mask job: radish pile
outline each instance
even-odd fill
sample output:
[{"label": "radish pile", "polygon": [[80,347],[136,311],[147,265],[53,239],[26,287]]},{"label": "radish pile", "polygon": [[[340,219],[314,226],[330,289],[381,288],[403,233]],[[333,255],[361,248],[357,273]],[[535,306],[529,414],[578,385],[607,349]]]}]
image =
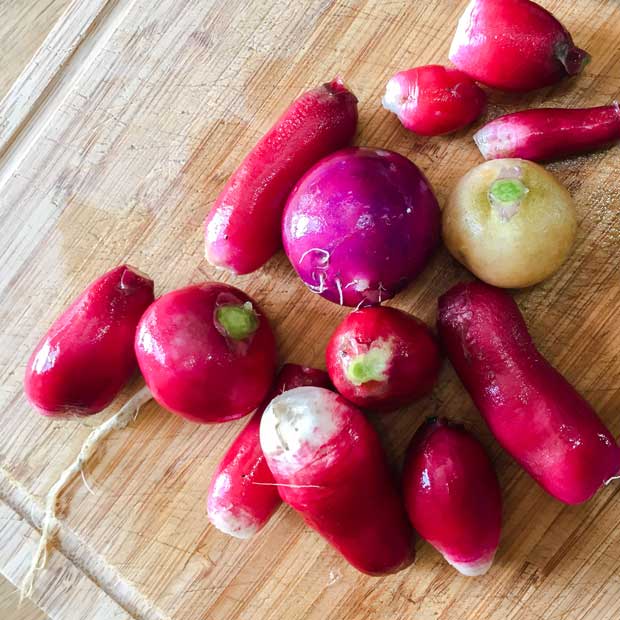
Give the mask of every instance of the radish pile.
[{"label": "radish pile", "polygon": [[[196,423],[220,423],[255,413],[217,466],[207,494],[207,518],[222,532],[242,539],[257,535],[283,500],[358,570],[375,576],[399,571],[414,562],[414,529],[464,575],[482,575],[489,569],[500,541],[502,501],[496,473],[480,442],[462,426],[445,419],[430,418],[414,433],[401,477],[390,469],[379,436],[361,409],[387,413],[429,395],[438,379],[442,348],[499,444],[552,496],[570,505],[586,501],[620,472],[620,447],[592,408],[535,347],[517,305],[503,288],[531,286],[553,275],[568,258],[576,232],[575,210],[570,195],[550,173],[532,163],[600,148],[620,139],[619,104],[582,110],[544,109],[518,112],[490,121],[474,138],[487,162],[471,170],[457,185],[442,214],[426,176],[402,154],[375,148],[349,146],[357,127],[357,99],[338,78],[297,98],[233,173],[204,223],[207,260],[240,275],[260,268],[282,246],[306,288],[332,302],[355,308],[334,330],[326,350],[326,371],[285,363],[278,373],[276,343],[268,319],[254,299],[228,284],[209,282],[171,291],[154,300],[153,281],[129,266],[119,266],[92,283],[51,327],[29,359],[24,386],[27,398],[44,416],[92,415],[108,406],[138,367],[146,384],[117,414],[97,429],[48,495],[41,539],[26,591],[59,523],[56,513],[58,497],[111,430],[125,426],[136,407],[152,398],[169,411]],[[438,135],[463,129],[483,113],[488,95],[476,83],[508,91],[530,91],[579,73],[589,57],[552,15],[530,0],[472,0],[459,21],[449,55],[456,69],[433,65],[401,71],[389,80],[382,102],[410,130],[421,135]],[[379,305],[406,287],[426,266],[442,234],[451,254],[483,281],[458,284],[438,299],[438,340],[427,325],[408,313]]]}]

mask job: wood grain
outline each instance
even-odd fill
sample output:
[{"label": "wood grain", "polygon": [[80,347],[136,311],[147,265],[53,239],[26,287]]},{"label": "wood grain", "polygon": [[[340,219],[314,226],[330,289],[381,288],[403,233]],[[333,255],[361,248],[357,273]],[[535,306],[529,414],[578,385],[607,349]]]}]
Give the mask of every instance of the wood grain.
[{"label": "wood grain", "polygon": [[[296,94],[339,73],[360,99],[360,128],[356,142],[394,149],[413,159],[427,174],[443,203],[458,177],[481,160],[468,132],[427,140],[409,135],[378,103],[386,80],[397,69],[446,60],[452,28],[465,3],[447,0],[425,3],[348,0],[261,1],[109,0],[104,7],[64,31],[87,30],[73,52],[53,70],[39,71],[47,56],[36,57],[30,67],[40,94],[16,109],[6,107],[21,95],[14,91],[0,109],[0,119],[20,117],[0,159],[0,215],[4,242],[0,250],[0,424],[0,493],[13,514],[37,525],[37,504],[88,433],[87,423],[46,421],[29,410],[20,389],[27,356],[49,323],[90,280],[115,264],[128,260],[155,278],[158,293],[204,279],[228,279],[258,298],[274,323],[283,359],[320,366],[331,329],[346,311],[304,290],[281,253],[257,274],[233,279],[211,269],[202,257],[202,219],[220,188],[244,154]],[[620,519],[618,486],[610,485],[583,507],[565,507],[545,495],[495,444],[447,363],[435,394],[405,411],[375,420],[396,465],[420,420],[432,413],[463,420],[478,432],[496,462],[505,497],[505,527],[496,564],[487,576],[473,580],[456,575],[428,545],[420,543],[416,566],[391,577],[369,578],[355,573],[289,510],[281,509],[263,533],[250,544],[225,538],[206,523],[204,500],[211,472],[244,421],[213,427],[191,425],[151,404],[129,429],[113,437],[87,474],[95,496],[76,481],[62,503],[63,524],[53,570],[42,573],[34,600],[54,618],[90,618],[99,603],[136,618],[273,619],[533,619],[612,620],[620,614]],[[550,165],[576,198],[581,226],[573,255],[557,275],[540,286],[516,294],[542,352],[592,401],[615,435],[620,435],[619,278],[620,244],[618,150]],[[620,95],[620,6],[614,0],[544,1],[594,57],[582,77],[525,97],[493,95],[488,117],[532,105],[599,105]],[[468,274],[441,249],[420,278],[391,303],[433,323],[437,295]],[[0,531],[3,546],[11,541],[11,557],[1,557],[3,572],[18,581],[36,544],[36,533],[19,536],[12,529]],[[73,606],[60,608],[53,584],[75,570],[101,594],[101,602],[67,588]],[[140,385],[138,379],[118,400],[119,404]],[[69,14],[93,8],[75,2]]]}]

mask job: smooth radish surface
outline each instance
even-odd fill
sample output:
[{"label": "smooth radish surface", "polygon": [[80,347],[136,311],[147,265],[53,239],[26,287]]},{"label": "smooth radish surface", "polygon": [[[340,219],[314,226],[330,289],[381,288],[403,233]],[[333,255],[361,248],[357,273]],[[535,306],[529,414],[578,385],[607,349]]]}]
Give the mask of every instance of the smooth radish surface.
[{"label": "smooth radish surface", "polygon": [[205,246],[206,258],[211,264],[228,269],[238,274],[250,273],[260,267],[279,249],[281,242],[280,230],[282,210],[287,197],[294,185],[309,168],[324,156],[349,144],[355,134],[357,123],[357,100],[338,77],[330,82],[304,93],[294,101],[239,165],[219,195],[205,221]]},{"label": "smooth radish surface", "polygon": [[474,136],[474,140],[485,160],[507,157],[517,157],[535,161],[552,160],[604,148],[620,140],[620,106],[615,101],[612,105],[580,109],[546,108],[526,110],[502,116],[486,124]]},{"label": "smooth radish surface", "polygon": [[207,499],[207,511],[209,519],[219,530],[232,536],[245,539],[254,535],[264,526],[281,502],[277,486],[265,460],[260,444],[259,432],[262,415],[265,408],[274,397],[286,391],[297,387],[311,385],[321,387],[329,387],[330,383],[327,373],[321,370],[300,366],[296,364],[285,364],[279,372],[271,391],[261,406],[252,417],[250,421],[237,437],[219,464],[212,478]]},{"label": "smooth radish surface", "polygon": [[242,291],[226,284],[212,282],[190,286],[165,294],[152,304],[142,317],[136,333],[135,349],[142,374],[156,401],[167,409],[195,422],[221,422],[241,417],[251,412],[263,401],[272,383],[276,365],[276,349],[274,337],[268,321],[256,303]]},{"label": "smooth radish surface", "polygon": [[397,73],[388,81],[382,101],[383,107],[397,115],[405,128],[420,135],[433,136],[453,132],[463,128],[478,118],[486,107],[486,94],[470,77],[461,71],[437,65],[426,65]]},{"label": "smooth radish surface", "polygon": [[282,499],[300,513],[308,525],[317,531],[356,568],[365,573],[377,575],[395,572],[413,562],[413,533],[407,519],[404,507],[387,464],[378,436],[361,411],[333,392],[319,387],[301,387],[286,392],[274,399],[266,409],[261,422],[260,441],[269,467],[279,487]]},{"label": "smooth radish surface", "polygon": [[129,265],[121,265],[92,282],[86,289],[52,325],[33,351],[27,365],[24,383],[25,393],[29,400],[43,415],[54,416],[87,415],[97,413],[109,405],[137,368],[133,345],[136,327],[141,316],[154,299],[154,285],[152,280]]},{"label": "smooth radish surface", "polygon": [[546,491],[561,501],[571,504],[583,503],[620,470],[620,450],[614,438],[592,408],[556,369],[537,351],[515,301],[505,292],[481,283],[473,282],[455,286],[439,299],[438,329],[448,356],[464,385],[498,441]]},{"label": "smooth radish surface", "polygon": [[591,57],[588,53],[574,45],[571,35],[554,16],[538,4],[529,0],[471,0],[459,20],[449,53],[450,60],[460,69],[477,81],[494,88],[510,91],[529,91],[554,84],[566,77],[580,73]]},{"label": "smooth radish surface", "polygon": [[348,400],[361,407],[389,411],[405,405],[429,393],[436,382],[441,362],[439,348],[429,328],[421,321],[412,315],[395,308],[385,307],[373,307],[351,312],[336,328],[327,344],[326,359],[328,372],[335,387]]},{"label": "smooth radish surface", "polygon": [[430,185],[416,165],[398,153],[373,148],[348,148],[326,157],[308,171],[291,193],[286,205],[282,225],[283,244],[289,260],[308,288],[333,302],[348,306],[375,305],[390,298],[404,287],[423,269],[439,240],[440,210]]},{"label": "smooth radish surface", "polygon": [[417,533],[435,547],[451,565],[464,575],[477,576],[486,573],[491,565],[499,543],[502,515],[501,491],[493,466],[479,441],[462,426],[441,418],[429,418],[416,433],[408,449],[404,468],[403,483],[405,503],[410,520]]},{"label": "smooth radish surface", "polygon": [[576,210],[570,194],[554,176],[539,165],[523,159],[498,159],[486,162],[471,170],[458,181],[442,213],[443,240],[453,256],[483,281],[499,287],[514,288],[531,286],[553,275],[561,266],[571,252],[577,229]]}]

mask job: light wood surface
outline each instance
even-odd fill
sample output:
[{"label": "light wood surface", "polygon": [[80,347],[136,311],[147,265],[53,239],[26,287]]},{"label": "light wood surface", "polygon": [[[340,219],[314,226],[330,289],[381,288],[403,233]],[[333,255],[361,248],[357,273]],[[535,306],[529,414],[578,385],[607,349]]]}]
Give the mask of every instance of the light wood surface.
[{"label": "light wood surface", "polygon": [[[465,2],[303,1],[92,0],[75,2],[0,108],[0,215],[3,243],[0,249],[0,467],[0,567],[14,583],[22,578],[37,542],[41,498],[76,453],[91,424],[108,416],[115,408],[83,423],[42,419],[29,408],[20,389],[27,356],[54,316],[96,275],[126,260],[153,276],[159,293],[206,279],[228,279],[259,299],[276,328],[282,359],[322,366],[325,341],[346,310],[305,291],[281,253],[257,274],[233,279],[211,269],[202,254],[202,221],[218,190],[248,149],[298,93],[339,73],[360,99],[360,128],[356,142],[394,149],[413,159],[428,175],[442,203],[462,173],[481,161],[468,132],[430,140],[408,134],[378,103],[385,83],[393,71],[420,64],[445,63],[452,30]],[[354,572],[289,510],[281,509],[265,531],[249,543],[229,539],[208,525],[203,505],[211,471],[245,421],[213,427],[192,425],[151,404],[128,429],[112,437],[87,474],[94,496],[77,480],[61,503],[63,525],[47,571],[41,572],[33,598],[53,619],[106,618],[244,620],[486,619],[613,620],[620,614],[620,497],[617,484],[610,485],[584,506],[566,507],[546,496],[495,444],[447,363],[433,396],[395,415],[375,419],[395,464],[422,418],[433,413],[465,421],[483,440],[496,463],[505,498],[505,525],[496,564],[484,578],[469,579],[456,575],[428,545],[419,542],[416,566],[388,578],[369,578]],[[593,403],[616,436],[620,435],[620,281],[620,184],[617,150],[550,165],[576,198],[581,226],[573,255],[558,274],[540,286],[516,294],[540,349]],[[531,105],[599,105],[620,95],[620,6],[615,0],[543,1],[594,57],[580,78],[529,96],[494,95],[488,117]],[[391,303],[433,323],[437,295],[468,274],[441,249],[419,279]],[[137,379],[120,397],[116,406],[141,385]]]}]

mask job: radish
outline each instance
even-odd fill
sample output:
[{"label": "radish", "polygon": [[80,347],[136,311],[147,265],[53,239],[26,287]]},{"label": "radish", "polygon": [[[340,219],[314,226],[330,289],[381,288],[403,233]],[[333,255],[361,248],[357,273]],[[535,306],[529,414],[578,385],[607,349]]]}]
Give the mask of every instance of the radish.
[{"label": "radish", "polygon": [[382,101],[383,107],[397,115],[405,128],[419,135],[432,136],[453,132],[463,128],[477,119],[486,108],[486,94],[468,75],[456,69],[447,68],[439,65],[429,65],[411,69],[397,73],[388,81]]},{"label": "radish", "polygon": [[523,92],[555,84],[566,77],[580,73],[590,59],[589,54],[574,45],[571,35],[553,15],[532,0],[471,0],[460,19],[449,52],[449,58],[459,69],[485,85],[502,90]]},{"label": "radish", "polygon": [[30,402],[44,415],[58,417],[73,415],[83,416],[97,413],[108,406],[137,369],[133,343],[136,327],[141,316],[154,299],[154,282],[129,265],[121,265],[105,274],[90,284],[52,325],[34,350],[28,362],[24,382],[25,393]]},{"label": "radish", "polygon": [[135,351],[142,374],[156,401],[165,408],[195,422],[221,422],[241,417],[253,411],[264,399],[270,387],[276,367],[276,349],[274,337],[268,322],[254,301],[243,292],[226,284],[212,282],[180,289],[162,296],[145,312],[138,326],[135,343]]},{"label": "radish", "polygon": [[408,515],[415,530],[439,551],[450,564],[465,576],[477,576],[485,574],[491,566],[500,539],[502,506],[500,487],[493,467],[484,449],[477,439],[461,426],[440,418],[429,418],[416,433],[409,447],[404,468],[404,494]]},{"label": "radish", "polygon": [[309,170],[292,191],[286,205],[282,225],[284,247],[290,261],[308,288],[330,300],[346,306],[376,305],[390,298],[408,284],[424,267],[439,241],[440,211],[431,187],[421,171],[408,159],[394,152],[368,148],[348,148],[326,157]]},{"label": "radish", "polygon": [[285,364],[280,371],[270,394],[235,440],[219,464],[212,478],[207,499],[207,510],[209,519],[214,526],[226,534],[243,539],[253,536],[264,526],[281,502],[278,488],[268,467],[260,446],[259,433],[260,423],[264,409],[275,396],[284,392],[301,386],[312,385],[322,387],[329,387],[329,377],[324,371],[292,364]]},{"label": "radish", "polygon": [[413,562],[412,531],[376,432],[360,411],[340,396],[321,387],[299,387],[276,397],[265,410],[260,427],[260,442],[269,467],[279,487],[282,499],[302,515],[307,524],[317,531],[357,569],[367,574],[378,575],[398,571]]},{"label": "radish", "polygon": [[396,308],[374,307],[351,312],[339,325],[330,338],[326,352],[327,367],[331,379],[338,391],[348,400],[361,407],[378,409],[384,411],[394,410],[430,393],[436,381],[441,363],[439,349],[432,334],[426,325],[415,317]]},{"label": "radish", "polygon": [[507,157],[518,157],[535,161],[545,161],[579,154],[607,147],[620,140],[620,106],[615,102],[611,105],[591,108],[575,109],[549,108],[526,110],[502,116],[486,124],[474,136],[474,140],[486,160]]},{"label": "radish", "polygon": [[537,350],[516,304],[506,292],[478,282],[456,285],[439,299],[438,328],[449,358],[464,385],[498,441],[549,494],[568,504],[577,504],[585,501],[620,470],[620,449],[613,437],[591,407],[568,382]]},{"label": "radish", "polygon": [[349,144],[355,134],[357,122],[357,99],[344,85],[341,79],[336,78],[330,82],[307,92],[296,99],[249,153],[231,177],[218,197],[205,222],[206,258],[211,264],[228,269],[238,274],[245,274],[260,268],[279,249],[281,214],[288,194],[303,174],[322,157]]}]

